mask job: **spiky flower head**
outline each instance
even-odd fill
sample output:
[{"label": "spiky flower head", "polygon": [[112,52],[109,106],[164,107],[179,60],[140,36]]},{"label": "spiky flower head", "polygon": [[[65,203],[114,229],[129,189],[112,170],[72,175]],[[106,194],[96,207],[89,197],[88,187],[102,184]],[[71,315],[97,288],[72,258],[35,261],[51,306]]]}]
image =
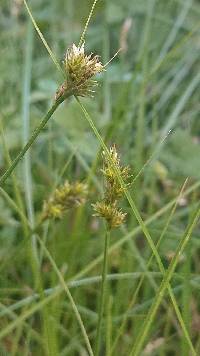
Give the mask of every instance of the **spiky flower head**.
[{"label": "spiky flower head", "polygon": [[94,216],[100,217],[105,219],[108,225],[108,228],[111,229],[119,227],[124,221],[126,216],[126,213],[124,213],[119,209],[117,208],[116,203],[112,203],[110,204],[104,201],[100,201],[102,202],[98,202],[95,204],[93,204],[93,208],[95,212]]},{"label": "spiky flower head", "polygon": [[54,219],[61,219],[67,210],[77,206],[84,203],[88,192],[86,184],[80,182],[76,182],[70,183],[67,180],[65,183],[56,189],[52,195],[48,200],[44,202],[43,211],[43,219],[51,218]]},{"label": "spiky flower head", "polygon": [[76,96],[92,96],[94,91],[94,87],[98,84],[96,81],[92,79],[95,75],[103,71],[104,67],[99,60],[99,56],[91,54],[87,55],[86,56],[85,52],[84,42],[81,46],[77,46],[74,44],[68,48],[63,62],[64,70],[66,74],[66,80],[56,95],[62,95],[66,92],[69,92]]},{"label": "spiky flower head", "polygon": [[101,217],[105,219],[108,225],[109,229],[118,227],[125,221],[126,213],[123,213],[121,209],[118,208],[118,202],[121,197],[123,193],[123,189],[118,179],[118,174],[116,174],[116,169],[124,182],[126,187],[130,184],[128,181],[130,178],[130,169],[128,166],[122,167],[120,163],[120,159],[115,145],[112,145],[109,150],[109,158],[107,153],[103,151],[102,155],[103,159],[103,167],[102,171],[105,181],[105,190],[103,198],[100,202],[92,205],[95,212],[94,216]]},{"label": "spiky flower head", "polygon": [[120,184],[118,178],[116,174],[116,168],[124,182],[126,187],[130,185],[129,181],[131,177],[130,172],[130,167],[128,166],[121,166],[120,162],[120,158],[119,156],[115,145],[112,145],[109,150],[110,157],[112,161],[112,165],[110,161],[110,160],[104,151],[103,151],[102,155],[103,159],[103,167],[102,172],[106,181],[106,186],[105,199],[111,202],[116,200],[120,198],[123,194],[123,189]]}]

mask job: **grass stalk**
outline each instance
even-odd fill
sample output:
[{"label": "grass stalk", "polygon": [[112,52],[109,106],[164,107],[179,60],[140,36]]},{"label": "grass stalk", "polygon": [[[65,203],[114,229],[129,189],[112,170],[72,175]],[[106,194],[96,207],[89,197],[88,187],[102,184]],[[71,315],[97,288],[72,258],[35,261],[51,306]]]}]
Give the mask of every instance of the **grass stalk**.
[{"label": "grass stalk", "polygon": [[[57,100],[56,100],[52,106],[42,120],[38,126],[36,127],[28,141],[19,153],[10,166],[1,177],[0,180],[0,185],[2,185],[8,178],[14,170],[15,168],[18,164],[20,160],[21,160],[32,145],[42,130],[46,125],[49,120],[52,116],[58,107],[64,100],[64,99],[65,98],[61,97]],[[72,94],[70,93],[68,96],[69,96]]]},{"label": "grass stalk", "polygon": [[[22,226],[22,231],[23,229],[24,236],[26,236],[28,232],[27,221],[26,220],[24,203],[23,202],[22,197],[16,175],[13,173],[11,176],[13,188],[14,195],[16,200],[16,204],[14,208],[15,211],[17,205],[17,211],[18,211]],[[5,156],[6,163],[8,168],[11,164],[11,159],[8,147],[5,138],[3,126],[3,122],[1,120],[0,122],[0,127],[2,139],[2,143]],[[11,200],[6,192],[1,188],[0,189],[0,193],[8,202],[9,200],[9,204],[13,209],[13,205],[14,201]]]},{"label": "grass stalk", "polygon": [[113,298],[110,294],[109,296],[107,306],[107,314],[106,323],[107,327],[106,334],[106,356],[111,356],[111,352],[112,336],[112,308]]},{"label": "grass stalk", "polygon": [[[29,136],[30,126],[30,103],[31,81],[32,58],[33,48],[33,29],[31,21],[29,19],[28,23],[25,53],[24,74],[23,86],[22,105],[22,124],[23,130],[22,135],[23,145],[25,145],[27,141]],[[28,151],[24,158],[24,162],[23,173],[24,179],[25,197],[27,209],[28,216],[30,224],[33,229],[34,223],[34,217],[32,197],[32,187],[31,166],[31,162],[30,151]],[[35,243],[33,243],[34,248],[35,247]]]},{"label": "grass stalk", "polygon": [[[189,333],[192,334],[191,326],[192,318],[192,292],[190,282],[191,273],[192,269],[192,254],[191,243],[189,243],[186,248],[185,251],[185,259],[184,264],[182,269],[185,276],[184,282],[184,286],[182,296],[182,305],[183,315],[184,321]],[[181,355],[186,356],[190,353],[189,352],[188,346],[184,339],[182,339],[181,348]],[[199,199],[198,198],[195,193],[194,193],[192,197],[192,200]],[[190,219],[192,219],[193,211],[193,209],[190,215]]]},{"label": "grass stalk", "polygon": [[[134,237],[139,233],[142,231],[140,226],[138,226],[124,236],[118,241],[111,245],[109,249],[108,254],[110,254],[121,246],[130,239]],[[151,224],[152,222],[156,221],[156,219],[160,217],[165,213],[172,207],[176,200],[177,199],[172,199],[171,202],[170,202],[160,209],[145,221],[145,225],[147,226]],[[101,254],[97,257],[73,277],[75,279],[82,277],[85,275],[98,265],[103,259],[103,254]],[[195,190],[200,187],[200,182],[196,182],[189,188],[185,191],[184,196],[185,197],[186,196]]]},{"label": "grass stalk", "polygon": [[106,230],[104,246],[103,268],[102,271],[102,279],[100,297],[100,302],[98,316],[97,330],[96,343],[96,350],[95,355],[98,356],[100,352],[101,336],[102,330],[102,326],[104,310],[105,301],[106,293],[106,278],[108,266],[108,251],[110,239],[110,231],[107,226]]},{"label": "grass stalk", "polygon": [[[146,100],[146,91],[148,71],[148,61],[149,53],[148,55],[149,47],[148,49],[149,44],[150,32],[151,34],[152,13],[154,8],[155,0],[148,1],[148,8],[146,21],[144,31],[144,39],[142,44],[142,48],[140,51],[140,58],[142,58],[142,73],[143,77],[140,89],[139,100],[139,105],[137,121],[136,140],[136,167],[138,172],[141,168],[144,160],[144,146],[143,141],[144,143],[145,129],[145,122]],[[135,190],[137,193],[139,186],[139,180],[137,183],[137,187]],[[142,196],[138,196],[136,200],[140,202]]]},{"label": "grass stalk", "polygon": [[[30,133],[30,105],[31,83],[32,57],[33,53],[33,49],[34,29],[32,25],[31,19],[29,17],[28,22],[28,26],[27,33],[25,54],[24,73],[23,91],[22,104],[22,121],[23,131],[22,136],[24,146],[28,140]],[[30,224],[31,229],[34,230],[35,222],[34,210],[33,197],[33,186],[31,168],[31,150],[28,150],[24,158],[23,172],[24,180],[24,187],[26,204],[28,217]],[[55,328],[51,328],[50,314],[49,312],[50,306],[45,306],[41,311],[42,326],[43,336],[46,352],[50,356],[57,356],[57,351],[55,346],[54,337]],[[43,283],[40,271],[39,253],[37,245],[36,237],[33,232],[30,237],[31,241],[27,244],[32,247],[28,250],[28,260],[31,253],[32,253],[31,261],[35,260],[34,266],[35,270],[34,275],[36,279],[34,283],[36,289],[38,288],[42,299],[44,296],[44,292]]]},{"label": "grass stalk", "polygon": [[[200,207],[199,205],[194,215],[194,217],[189,225],[187,230],[183,237],[178,246],[175,254],[169,266],[165,275],[158,291],[156,295],[156,298],[149,311],[145,319],[135,343],[133,346],[129,355],[132,356],[137,356],[141,354],[142,348],[151,326],[159,306],[164,296],[164,293],[172,277],[180,256],[183,252],[185,248],[191,237],[193,231],[199,219],[200,215]],[[192,344],[190,350],[192,355],[195,356],[197,355]]]},{"label": "grass stalk", "polygon": [[94,356],[90,343],[89,339],[82,320],[80,314],[76,305],[69,289],[64,279],[55,262],[48,250],[41,239],[40,239],[38,235],[37,238],[41,246],[50,262],[59,279],[60,283],[62,287],[65,291],[70,302],[72,308],[74,312],[82,332],[88,351],[88,352],[90,356]]},{"label": "grass stalk", "polygon": [[38,34],[43,44],[47,50],[58,71],[61,73],[61,74],[63,78],[64,74],[63,70],[60,65],[59,62],[53,53],[44,37],[37,24],[27,3],[26,0],[23,0],[24,4],[32,22],[34,27]]},{"label": "grass stalk", "polygon": [[[145,278],[145,273],[143,273],[134,294],[125,314],[123,320],[119,329],[116,337],[112,346],[112,353],[113,353],[118,343],[120,337],[123,333],[126,323],[128,312],[133,306],[135,303],[141,287]],[[156,245],[157,251],[160,245],[169,226],[171,220],[174,215],[176,209],[179,201],[182,195],[188,180],[189,179],[186,179],[183,185],[171,211],[164,228]],[[154,254],[152,253],[146,267],[148,271],[149,269],[154,256]]]},{"label": "grass stalk", "polygon": [[[139,224],[143,233],[155,257],[160,270],[163,274],[163,277],[165,274],[165,270],[159,254],[146,226],[142,218],[141,217],[136,205],[132,198],[130,193],[127,189],[122,178],[118,169],[113,162],[108,149],[104,142],[95,125],[92,119],[78,98],[76,96],[76,99],[80,107],[83,112],[86,119],[91,128],[101,145],[104,150],[106,155],[116,174],[116,176],[122,188],[133,213]],[[166,287],[168,287],[169,294],[175,311],[181,327],[183,331],[185,337],[193,353],[194,348],[192,344],[188,333],[183,320],[178,306],[175,298],[172,291],[170,284]]]}]

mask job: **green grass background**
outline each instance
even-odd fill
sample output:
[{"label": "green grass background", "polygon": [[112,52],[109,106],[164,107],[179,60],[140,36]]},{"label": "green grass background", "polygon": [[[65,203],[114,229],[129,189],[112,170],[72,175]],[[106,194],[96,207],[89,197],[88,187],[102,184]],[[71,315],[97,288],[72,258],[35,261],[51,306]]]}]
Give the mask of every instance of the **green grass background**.
[{"label": "green grass background", "polygon": [[[158,304],[162,286],[162,276],[155,257],[148,263],[152,252],[142,225],[138,223],[126,198],[121,205],[127,213],[127,220],[123,228],[112,231],[107,293],[101,344],[101,355],[136,355],[139,349],[139,355],[181,355],[200,354],[200,307],[199,303],[200,271],[200,229],[198,220],[193,228],[200,195],[200,184],[199,59],[199,25],[200,6],[198,0],[131,0],[99,0],[86,34],[86,51],[100,55],[103,63],[107,62],[119,48],[123,49],[98,78],[99,85],[94,99],[81,99],[106,145],[116,143],[123,162],[130,165],[134,181],[129,191],[144,222],[148,222],[148,231],[155,245],[162,238],[157,251],[165,269],[174,261],[178,262],[175,271],[168,269],[172,274],[170,283],[183,319],[182,327],[177,319],[167,289],[166,274],[162,301]],[[103,186],[101,171],[101,146],[87,122],[81,109],[74,98],[61,105],[26,156],[0,190],[0,355],[87,355],[87,348],[78,323],[62,283],[62,277],[67,282],[93,348],[95,343],[102,262],[102,255],[105,231],[103,223],[92,216],[91,204],[101,198]],[[1,135],[0,170],[2,175],[52,103],[57,88],[62,82],[61,76],[32,25],[23,1],[0,0],[0,104]],[[68,46],[74,43],[78,44],[93,1],[81,0],[35,0],[28,2],[35,20],[56,57],[61,61]],[[58,267],[58,271],[34,236],[30,236],[23,214],[27,217],[31,227],[37,226],[43,204],[58,183],[65,181],[86,180],[89,185],[89,198],[85,205],[68,213],[62,221],[43,224],[38,234]],[[36,245],[40,258],[39,276],[34,276],[31,253]],[[142,333],[151,317],[152,321],[142,345]],[[190,240],[183,251],[178,246],[181,241],[186,241],[190,234]],[[187,331],[194,349],[188,343],[183,332],[183,324]],[[141,288],[134,299],[136,289],[142,276]],[[187,177],[188,179],[180,198],[180,192]],[[181,255],[173,258],[177,248]],[[119,336],[119,327],[124,326]]]}]

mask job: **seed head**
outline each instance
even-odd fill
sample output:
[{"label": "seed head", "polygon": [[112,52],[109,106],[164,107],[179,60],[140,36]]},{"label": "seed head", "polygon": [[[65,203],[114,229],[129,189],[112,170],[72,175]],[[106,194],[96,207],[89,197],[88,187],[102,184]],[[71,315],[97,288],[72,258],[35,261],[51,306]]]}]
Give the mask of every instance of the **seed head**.
[{"label": "seed head", "polygon": [[126,186],[129,186],[129,181],[131,177],[130,172],[130,167],[128,166],[123,167],[120,163],[120,158],[116,149],[116,145],[112,145],[114,146],[111,146],[109,151],[111,159],[113,164],[111,164],[111,163],[104,151],[103,151],[102,155],[103,159],[103,163],[104,169],[103,167],[102,172],[106,181],[106,186],[105,199],[111,202],[116,200],[120,198],[123,194],[123,188],[122,188],[116,175],[116,169],[117,169]]},{"label": "seed head", "polygon": [[84,42],[82,45],[77,47],[75,44],[68,48],[63,62],[64,70],[67,79],[57,93],[57,96],[62,95],[64,90],[64,93],[70,92],[76,96],[91,96],[94,91],[94,87],[98,84],[96,81],[92,79],[95,75],[103,71],[104,67],[99,60],[99,56],[91,54],[87,55],[85,53]]},{"label": "seed head", "polygon": [[42,217],[44,220],[49,218],[50,219],[61,219],[63,216],[64,211],[63,210],[63,206],[59,204],[56,204],[53,200],[49,199],[49,200],[44,202],[43,209],[43,213]]},{"label": "seed head", "polygon": [[67,210],[68,210],[79,205],[84,203],[87,195],[87,185],[83,183],[79,182],[69,183],[67,180],[65,183],[55,190],[51,197],[48,200],[44,202],[43,211],[43,219],[51,218],[54,219],[61,219]]},{"label": "seed head", "polygon": [[95,203],[97,204],[93,204],[93,208],[95,212],[94,216],[101,217],[105,219],[108,225],[109,229],[117,228],[118,227],[124,222],[126,215],[126,213],[123,213],[120,208],[119,210],[116,206],[116,202],[115,204],[108,204],[107,202],[103,201],[99,202]]},{"label": "seed head", "polygon": [[127,213],[123,213],[121,209],[118,208],[118,201],[121,197],[123,193],[123,190],[118,180],[116,173],[116,168],[125,183],[126,187],[129,185],[128,181],[130,177],[130,168],[127,166],[123,168],[120,164],[120,159],[116,149],[115,145],[111,146],[109,151],[110,159],[109,159],[104,151],[103,151],[102,155],[103,159],[103,169],[101,170],[105,179],[105,190],[103,199],[95,204],[93,204],[93,208],[95,212],[95,216],[101,217],[105,219],[110,229],[118,227],[124,222]]}]

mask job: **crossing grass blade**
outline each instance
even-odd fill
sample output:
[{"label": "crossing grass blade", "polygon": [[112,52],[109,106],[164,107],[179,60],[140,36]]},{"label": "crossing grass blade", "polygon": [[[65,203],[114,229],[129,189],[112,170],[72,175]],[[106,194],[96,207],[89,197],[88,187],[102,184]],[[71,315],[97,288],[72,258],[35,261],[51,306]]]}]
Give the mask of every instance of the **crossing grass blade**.
[{"label": "crossing grass blade", "polygon": [[[146,239],[155,257],[160,270],[165,275],[165,270],[160,257],[158,253],[155,245],[152,239],[146,226],[143,221],[137,208],[131,196],[124,183],[119,171],[113,162],[108,149],[94,124],[92,119],[78,98],[76,99],[80,106],[83,112],[85,117],[94,133],[97,138],[109,161],[115,171],[118,180],[130,206],[134,215],[137,220]],[[185,337],[193,353],[193,346],[191,342],[190,337],[186,328],[182,317],[177,303],[171,288],[170,284],[167,285],[168,289],[171,300],[181,327],[183,331]]]},{"label": "crossing grass blade", "polygon": [[26,0],[23,0],[25,6],[32,22],[41,40],[48,52],[50,56],[50,57],[58,70],[62,75],[62,77],[64,77],[64,73],[63,70],[60,65],[54,54],[50,48],[42,33],[39,28],[36,22],[28,5]]},{"label": "crossing grass blade", "polygon": [[[141,328],[141,332],[140,332],[132,349],[129,355],[132,356],[137,356],[141,354],[142,348],[147,337],[152,323],[154,319],[159,306],[169,283],[172,277],[178,262],[179,257],[183,252],[192,235],[192,233],[199,219],[200,215],[200,207],[199,205],[191,222],[188,227],[186,232],[183,236],[178,246],[174,256],[167,270],[156,296],[155,300],[150,309],[147,315]],[[194,348],[192,343],[190,349],[193,356],[197,355]]]}]

